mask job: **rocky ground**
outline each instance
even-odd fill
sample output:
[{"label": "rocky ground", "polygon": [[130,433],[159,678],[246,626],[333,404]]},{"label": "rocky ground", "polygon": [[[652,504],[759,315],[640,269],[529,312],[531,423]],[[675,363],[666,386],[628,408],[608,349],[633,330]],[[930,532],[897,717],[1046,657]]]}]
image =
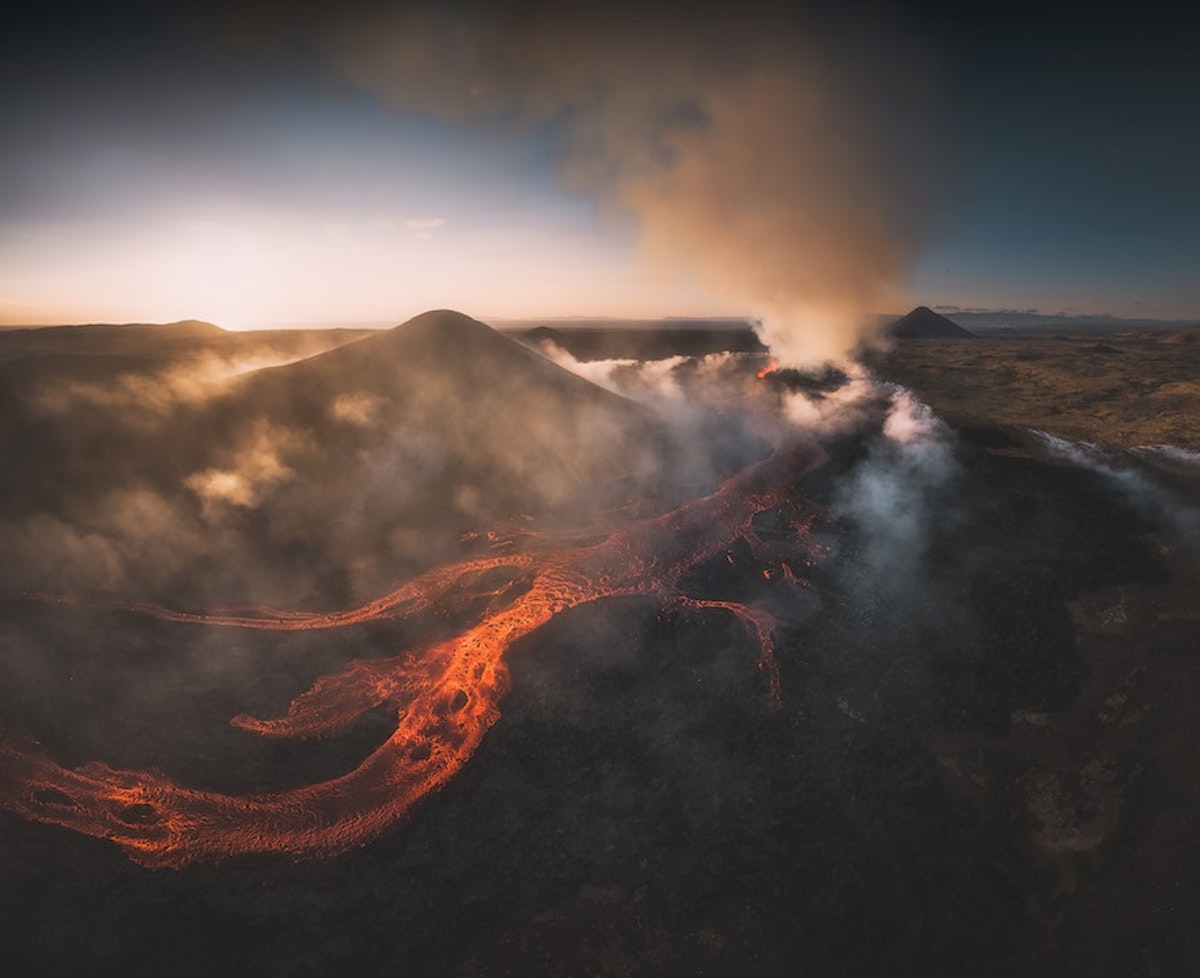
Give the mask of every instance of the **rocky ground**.
[{"label": "rocky ground", "polygon": [[[638,596],[566,611],[512,650],[512,690],[473,761],[403,825],[371,845],[325,861],[251,857],[169,871],[143,870],[107,843],[0,813],[0,945],[21,974],[452,975],[1020,976],[1024,978],[1200,974],[1200,578],[1196,482],[1188,461],[1163,481],[1121,483],[1104,459],[1134,460],[1144,481],[1159,475],[1127,447],[1200,448],[1200,344],[1152,334],[905,341],[871,361],[876,375],[912,388],[959,432],[940,443],[941,482],[924,479],[920,450],[907,457],[880,435],[881,417],[826,445],[830,458],[800,489],[828,514],[813,527],[829,556],[806,568],[777,639],[781,700],[773,710],[743,628],[721,615],[690,616]],[[339,639],[277,640],[266,633],[223,638],[200,626],[10,600],[0,604],[0,727],[38,741],[69,765],[97,758],[235,792],[311,782],[349,768],[390,731],[394,718],[375,714],[344,737],[316,743],[246,745],[227,717],[283,704],[314,677],[408,639],[373,625]],[[776,586],[736,547],[689,583],[714,597],[767,600]],[[869,522],[845,500],[883,488],[882,477],[917,514],[908,531]],[[1115,454],[1070,459],[1027,429],[1101,446]]]},{"label": "rocky ground", "polygon": [[[968,799],[1028,855],[1037,872],[1025,906],[1026,922],[1018,938],[1015,972],[1022,975],[1173,975],[1193,972],[1200,960],[1200,938],[1192,922],[1200,918],[1200,716],[1200,576],[1194,524],[1151,535],[1163,572],[1158,579],[1094,589],[1067,603],[1084,675],[1077,694],[1061,709],[1012,712],[1010,728],[1000,733],[935,732],[927,736],[949,788]],[[1119,448],[1153,445],[1200,449],[1200,347],[1193,334],[986,337],[973,341],[905,340],[872,362],[878,374],[913,389],[942,416],[985,441],[993,433],[993,451],[1021,454],[1021,449],[994,437],[996,425],[1035,428],[1071,439]],[[1196,500],[1194,481],[1174,487],[1179,496]]]}]

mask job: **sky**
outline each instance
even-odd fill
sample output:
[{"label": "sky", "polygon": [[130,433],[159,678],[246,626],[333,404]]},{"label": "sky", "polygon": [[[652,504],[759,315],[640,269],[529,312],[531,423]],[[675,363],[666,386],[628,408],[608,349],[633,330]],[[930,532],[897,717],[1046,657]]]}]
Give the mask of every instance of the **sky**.
[{"label": "sky", "polygon": [[977,10],[950,3],[743,4],[710,14],[614,1],[592,12],[545,3],[197,3],[193,6],[117,0],[104,4],[19,4],[0,36],[0,324],[203,319],[231,328],[298,322],[399,322],[428,308],[454,307],[479,317],[757,315],[825,350],[835,347],[856,317],[915,306],[1200,320],[1200,77],[1192,48],[1195,24],[1143,4],[1122,14],[1057,12],[1023,2]]}]

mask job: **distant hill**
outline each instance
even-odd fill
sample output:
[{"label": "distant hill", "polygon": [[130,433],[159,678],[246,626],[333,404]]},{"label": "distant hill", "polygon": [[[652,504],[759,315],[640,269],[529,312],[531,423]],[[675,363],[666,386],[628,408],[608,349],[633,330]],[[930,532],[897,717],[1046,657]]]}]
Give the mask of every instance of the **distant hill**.
[{"label": "distant hill", "polygon": [[979,338],[975,334],[963,328],[948,318],[937,313],[925,306],[919,306],[892,324],[888,331],[894,337],[903,339],[908,338],[959,339],[974,339]]},{"label": "distant hill", "polygon": [[42,358],[41,370],[50,365],[53,357],[65,370],[71,367],[66,358],[98,357],[109,358],[135,358],[144,362],[177,360],[210,354],[226,357],[274,357],[281,359],[308,356],[364,336],[371,331],[347,329],[293,329],[230,331],[208,322],[185,320],[172,323],[87,324],[5,329],[0,331],[0,362],[34,357]]},{"label": "distant hill", "polygon": [[17,348],[23,353],[43,354],[68,352],[77,355],[103,354],[114,355],[151,355],[182,345],[217,342],[228,333],[214,324],[196,320],[186,320],[167,324],[132,323],[126,324],[83,324],[11,329],[0,332],[0,352]]}]

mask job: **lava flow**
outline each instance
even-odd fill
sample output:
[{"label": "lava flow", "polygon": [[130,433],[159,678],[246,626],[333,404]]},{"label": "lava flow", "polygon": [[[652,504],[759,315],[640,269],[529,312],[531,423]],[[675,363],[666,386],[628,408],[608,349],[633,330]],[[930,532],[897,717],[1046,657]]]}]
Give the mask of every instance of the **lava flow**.
[{"label": "lava flow", "polygon": [[[772,645],[773,616],[761,606],[692,597],[680,590],[686,573],[744,540],[763,563],[763,576],[802,586],[789,564],[817,559],[808,531],[816,511],[795,494],[796,483],[825,458],[816,443],[798,442],[741,471],[710,495],[615,530],[597,542],[548,545],[546,551],[497,554],[434,568],[388,595],[355,609],[331,613],[284,612],[249,606],[211,614],[188,614],[138,602],[104,606],[212,626],[291,631],[334,628],[366,621],[409,617],[460,599],[493,598],[477,622],[456,635],[380,659],[351,661],[342,671],[322,677],[292,702],[286,716],[270,719],[236,716],[233,725],[265,737],[319,738],[345,729],[365,712],[387,703],[397,710],[397,726],[389,738],[354,769],[328,781],[273,793],[243,796],[193,789],[152,772],[115,770],[97,761],[69,770],[39,750],[0,742],[0,807],[25,818],[112,840],[137,862],[147,867],[175,867],[247,853],[277,852],[303,858],[333,855],[377,837],[463,767],[499,715],[498,704],[508,688],[505,651],[563,610],[617,595],[652,595],[686,608],[723,610],[738,616],[759,646],[759,667],[767,671],[773,697],[779,697]],[[767,541],[756,536],[751,521],[759,513],[776,508],[787,511],[788,539]],[[497,590],[491,570],[504,567],[514,578]],[[24,595],[33,600],[70,600]]]}]

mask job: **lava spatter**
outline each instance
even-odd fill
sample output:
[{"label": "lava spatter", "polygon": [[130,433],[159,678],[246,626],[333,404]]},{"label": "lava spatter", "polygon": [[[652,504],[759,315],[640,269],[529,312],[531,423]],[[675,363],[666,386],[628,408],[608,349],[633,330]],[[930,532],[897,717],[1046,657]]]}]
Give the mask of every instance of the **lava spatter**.
[{"label": "lava spatter", "polygon": [[[354,769],[334,779],[274,793],[239,795],[193,789],[154,772],[115,770],[98,761],[70,770],[37,749],[0,741],[0,807],[30,820],[58,825],[118,844],[134,861],[149,867],[175,867],[242,854],[273,852],[299,857],[331,856],[377,837],[462,768],[500,714],[498,705],[510,686],[504,656],[511,646],[564,610],[615,596],[646,595],[696,611],[722,610],[737,616],[757,644],[773,699],[780,695],[772,647],[773,616],[760,606],[686,594],[682,585],[688,572],[745,540],[766,571],[798,586],[804,582],[791,571],[819,556],[807,533],[816,509],[797,497],[796,483],[825,458],[817,444],[801,440],[744,469],[710,494],[656,516],[619,526],[592,543],[540,541],[542,549],[499,553],[434,568],[414,578],[395,591],[358,608],[328,613],[285,611],[250,605],[195,614],[137,602],[90,603],[94,606],[213,627],[280,631],[327,630],[358,623],[417,616],[446,604],[491,598],[478,620],[452,637],[406,649],[391,657],[351,661],[342,671],[321,677],[278,718],[233,717],[234,726],[267,738],[318,738],[346,729],[367,711],[386,704],[397,710],[394,733]],[[792,509],[788,540],[760,541],[751,524],[756,514],[787,504]],[[496,587],[493,571],[504,568],[522,577],[522,588]],[[66,597],[26,594],[21,599],[71,601]]]}]

